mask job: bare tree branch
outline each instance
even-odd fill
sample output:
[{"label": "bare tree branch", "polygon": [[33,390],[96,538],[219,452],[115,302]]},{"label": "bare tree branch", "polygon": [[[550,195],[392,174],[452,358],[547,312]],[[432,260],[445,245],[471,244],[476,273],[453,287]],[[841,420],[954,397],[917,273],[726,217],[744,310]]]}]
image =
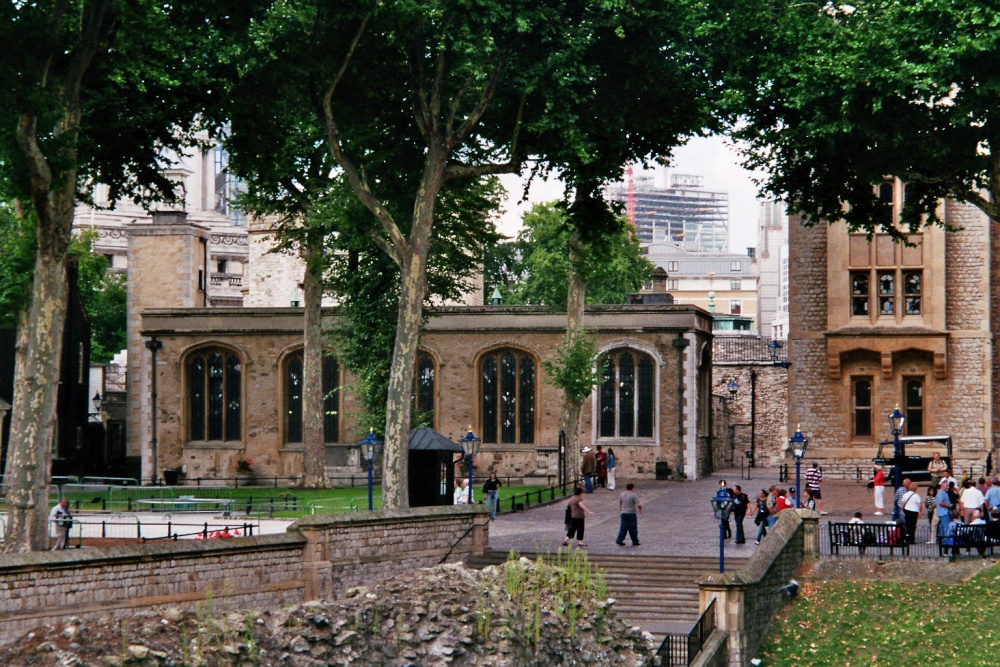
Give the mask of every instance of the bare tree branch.
[{"label": "bare tree branch", "polygon": [[353,191],[359,199],[377,218],[387,234],[394,250],[388,254],[397,264],[402,265],[403,261],[409,254],[409,248],[405,238],[394,221],[390,213],[368,188],[355,164],[344,152],[340,139],[339,128],[333,115],[332,104],[333,95],[350,61],[363,33],[370,14],[362,22],[346,54],[342,65],[323,98],[323,112],[329,147],[333,157],[343,170]]},{"label": "bare tree branch", "polygon": [[504,70],[507,60],[506,53],[501,53],[477,103],[471,113],[464,119],[459,128],[448,136],[448,147],[449,151],[461,143],[478,123],[488,108]]},{"label": "bare tree branch", "polygon": [[509,173],[519,173],[525,156],[520,155],[519,140],[519,135],[523,122],[523,118],[526,101],[526,95],[522,94],[509,152],[510,160],[505,163],[493,163],[481,165],[464,165],[454,164],[447,167],[444,174],[444,180],[471,178],[487,175]]}]

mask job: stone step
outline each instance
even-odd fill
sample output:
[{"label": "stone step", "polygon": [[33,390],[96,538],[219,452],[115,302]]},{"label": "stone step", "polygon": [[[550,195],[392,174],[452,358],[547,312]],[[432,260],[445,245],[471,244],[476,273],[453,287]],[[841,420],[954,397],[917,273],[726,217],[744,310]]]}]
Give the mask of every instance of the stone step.
[{"label": "stone step", "polygon": [[[650,632],[660,641],[668,633],[687,633],[698,619],[699,591],[695,581],[706,573],[716,571],[718,560],[714,558],[680,558],[664,556],[641,556],[633,554],[611,555],[588,555],[591,564],[603,570],[609,595],[616,599],[615,610],[627,622]],[[509,555],[503,552],[491,551],[482,556],[469,558],[467,565],[480,568],[505,563]],[[727,563],[733,570],[745,563],[745,559],[728,559]],[[527,553],[521,555],[534,559],[537,554]],[[544,557],[552,561],[552,554],[546,552]]]}]

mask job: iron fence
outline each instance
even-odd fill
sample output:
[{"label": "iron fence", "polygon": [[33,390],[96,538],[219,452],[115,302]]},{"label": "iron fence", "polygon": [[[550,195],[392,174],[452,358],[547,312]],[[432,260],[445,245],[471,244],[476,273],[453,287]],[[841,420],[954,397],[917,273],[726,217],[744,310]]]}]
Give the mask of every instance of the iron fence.
[{"label": "iron fence", "polygon": [[787,342],[778,341],[780,346],[776,348],[769,347],[774,339],[761,337],[747,336],[730,337],[716,336],[713,341],[713,362],[755,363],[760,362],[773,363],[772,353],[776,353],[777,357],[776,362],[787,362]]},{"label": "iron fence", "polygon": [[687,635],[667,635],[657,651],[656,656],[660,658],[662,667],[686,666],[691,664],[703,648],[706,641],[715,629],[716,625],[716,602],[714,598]]},{"label": "iron fence", "polygon": [[133,540],[144,541],[170,539],[208,539],[214,537],[252,536],[260,533],[260,524],[250,521],[237,522],[220,520],[213,520],[196,523],[168,520],[151,520],[140,517],[110,517],[99,520],[93,519],[83,519],[78,515],[74,515],[68,543],[82,546],[84,541],[90,539]]}]

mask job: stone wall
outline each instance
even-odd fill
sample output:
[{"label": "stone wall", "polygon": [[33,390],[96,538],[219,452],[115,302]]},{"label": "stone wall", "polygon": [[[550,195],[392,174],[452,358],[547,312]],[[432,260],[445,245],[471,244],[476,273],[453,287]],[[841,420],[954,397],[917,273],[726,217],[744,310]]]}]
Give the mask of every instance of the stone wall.
[{"label": "stone wall", "polygon": [[747,667],[759,649],[776,614],[783,604],[785,599],[780,589],[792,580],[804,561],[815,559],[818,554],[817,530],[819,515],[809,510],[786,510],[780,514],[776,525],[742,568],[736,571],[706,575],[698,580],[700,591],[700,609],[705,610],[714,598],[717,606],[716,628],[728,634],[727,652],[729,667]]},{"label": "stone wall", "polygon": [[465,559],[470,554],[481,554],[488,545],[488,513],[480,506],[450,506],[386,512],[366,512],[342,515],[316,515],[303,518],[280,535],[198,541],[169,541],[102,549],[70,550],[0,556],[0,642],[8,642],[32,628],[72,616],[119,615],[171,606],[187,608],[210,597],[218,608],[278,606],[304,600],[334,598],[346,587],[435,564]]},{"label": "stone wall", "polygon": [[717,362],[714,367],[713,394],[719,397],[729,397],[728,383],[733,379],[737,382],[738,390],[734,399],[727,404],[728,425],[732,430],[732,459],[730,465],[735,468],[740,467],[741,459],[746,463],[745,453],[753,447],[756,468],[772,468],[787,462],[786,456],[788,448],[787,439],[795,427],[789,428],[787,420],[788,396],[788,370],[768,363]]}]

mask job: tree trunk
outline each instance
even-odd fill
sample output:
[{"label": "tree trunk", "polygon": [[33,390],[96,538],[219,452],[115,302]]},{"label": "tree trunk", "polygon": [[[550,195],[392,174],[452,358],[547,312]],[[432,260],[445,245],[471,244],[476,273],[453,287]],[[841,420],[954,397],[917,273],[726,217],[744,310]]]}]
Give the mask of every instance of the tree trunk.
[{"label": "tree trunk", "polygon": [[15,369],[15,381],[6,472],[7,522],[3,553],[24,553],[48,548],[48,495],[52,454],[56,432],[56,411],[63,337],[68,302],[67,250],[72,219],[72,203],[67,210],[65,204],[59,214],[61,220],[49,218],[45,226],[39,219],[39,248],[34,271],[31,304],[19,322]]},{"label": "tree trunk", "polygon": [[326,471],[326,457],[324,431],[323,356],[322,304],[323,291],[322,277],[322,236],[318,240],[310,238],[303,253],[306,267],[303,288],[304,323],[303,378],[302,416],[303,420],[303,474],[302,487],[307,488],[327,488],[331,486]]},{"label": "tree trunk", "polygon": [[[567,281],[567,323],[566,339],[569,343],[584,332],[584,317],[586,284],[577,268],[580,261],[580,236],[578,231],[574,231],[569,241],[569,269]],[[575,400],[564,391],[560,412],[560,427],[566,434],[566,447],[567,467],[574,472],[573,478],[580,474],[579,423],[583,400]]]},{"label": "tree trunk", "polygon": [[408,444],[411,422],[413,385],[424,301],[427,289],[426,273],[436,199],[442,185],[445,160],[440,150],[431,149],[414,208],[413,221],[407,253],[403,258],[396,335],[388,389],[385,439],[383,463],[383,509],[409,508],[408,475]]}]

